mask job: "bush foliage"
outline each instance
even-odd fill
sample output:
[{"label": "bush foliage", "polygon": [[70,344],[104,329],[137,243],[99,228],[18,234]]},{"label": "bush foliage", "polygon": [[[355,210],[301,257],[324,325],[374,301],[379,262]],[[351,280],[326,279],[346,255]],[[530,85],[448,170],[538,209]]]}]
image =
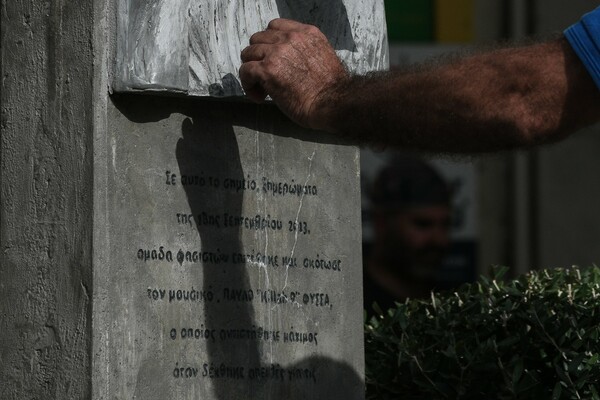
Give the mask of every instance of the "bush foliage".
[{"label": "bush foliage", "polygon": [[409,300],[366,324],[366,374],[368,399],[600,399],[600,267],[582,269],[574,268],[533,272],[513,281],[504,282],[500,279],[506,270],[499,271],[494,279],[481,278],[479,282],[462,286],[455,292],[433,294],[429,301]]}]

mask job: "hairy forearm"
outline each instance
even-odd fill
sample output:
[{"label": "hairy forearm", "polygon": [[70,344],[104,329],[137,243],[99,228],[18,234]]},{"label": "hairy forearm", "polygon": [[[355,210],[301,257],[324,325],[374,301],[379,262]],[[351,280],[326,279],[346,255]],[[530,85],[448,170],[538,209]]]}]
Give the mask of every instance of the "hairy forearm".
[{"label": "hairy forearm", "polygon": [[241,52],[240,79],[248,97],[260,103],[268,94],[281,110],[294,121],[303,126],[335,132],[346,137],[353,137],[360,142],[437,152],[469,153],[495,151],[555,141],[600,119],[600,92],[564,37],[545,43],[478,54],[417,71],[394,71],[363,76],[350,76],[341,63],[327,39],[316,27],[284,19],[277,19],[270,22],[266,30],[252,35],[250,45]]},{"label": "hairy forearm", "polygon": [[596,122],[600,116],[600,93],[564,38],[549,42],[518,48],[509,48],[475,55],[440,65],[432,65],[419,70],[393,71],[361,77],[353,77],[342,82],[326,96],[315,111],[323,115],[324,127],[328,130],[351,136],[362,142],[429,151],[467,153],[495,151],[519,147],[525,147],[558,140],[582,127]]}]

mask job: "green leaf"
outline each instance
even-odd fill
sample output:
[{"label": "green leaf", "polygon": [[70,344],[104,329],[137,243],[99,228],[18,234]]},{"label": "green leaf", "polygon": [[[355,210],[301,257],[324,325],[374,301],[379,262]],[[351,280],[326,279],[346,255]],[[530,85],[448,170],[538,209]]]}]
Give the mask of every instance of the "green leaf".
[{"label": "green leaf", "polygon": [[515,369],[513,370],[512,381],[513,388],[515,388],[521,378],[524,369],[523,360],[519,360],[515,366]]},{"label": "green leaf", "polygon": [[576,373],[578,369],[581,364],[582,364],[583,360],[587,357],[585,353],[581,353],[572,360],[569,364],[569,365],[568,369],[570,373]]},{"label": "green leaf", "polygon": [[375,301],[372,305],[373,310],[378,314],[381,315],[385,314],[384,313],[380,307]]},{"label": "green leaf", "polygon": [[595,388],[595,383],[591,385],[589,385],[589,387],[593,397],[593,400],[600,400],[600,396],[598,394],[596,389]]},{"label": "green leaf", "polygon": [[559,400],[562,393],[562,385],[559,383],[561,382],[557,382],[554,387],[552,394],[552,400]]},{"label": "green leaf", "polygon": [[561,366],[557,364],[555,366],[555,370],[557,374],[561,381],[565,382],[565,383],[570,381],[569,377],[568,377],[566,372],[562,370]]}]

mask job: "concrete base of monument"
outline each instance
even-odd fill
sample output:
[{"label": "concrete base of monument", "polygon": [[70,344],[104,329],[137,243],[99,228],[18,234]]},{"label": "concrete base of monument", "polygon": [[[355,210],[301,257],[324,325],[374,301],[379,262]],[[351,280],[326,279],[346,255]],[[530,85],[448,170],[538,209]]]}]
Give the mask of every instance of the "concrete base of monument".
[{"label": "concrete base of monument", "polygon": [[[234,399],[245,398],[360,399],[364,397],[359,182],[359,150],[289,123],[274,107],[191,98],[108,95],[121,76],[119,53],[117,42],[128,39],[143,71],[156,78],[153,47],[135,40],[134,21],[123,21],[120,6],[136,3],[128,0],[77,2],[38,2],[30,0],[3,3],[0,67],[2,71],[0,157],[0,294],[0,399]],[[193,3],[166,1],[147,2],[150,9],[166,11],[168,15],[203,17],[212,26],[203,33],[214,39],[218,28],[233,25],[223,14],[215,20],[187,5],[204,5],[240,16],[249,11],[247,24],[233,24],[243,32],[212,43],[203,65],[212,72],[184,90],[164,84],[174,92],[207,95],[199,89],[205,83],[224,96],[236,83],[239,49],[262,20],[252,13],[257,7],[237,7],[235,2],[198,2]],[[355,71],[383,68],[387,65],[382,0],[361,13],[362,2],[320,2],[321,11],[338,6],[342,29],[349,22],[353,32],[331,30],[329,36],[339,35],[336,47]],[[197,61],[175,57],[164,62],[176,72],[165,74],[179,82],[193,77],[188,67]],[[281,13],[304,13],[309,2],[267,1]],[[161,14],[149,30],[179,41],[178,29],[160,31]],[[371,47],[360,46],[371,31],[377,39]],[[217,55],[236,54],[225,63]],[[357,31],[353,19],[359,18],[364,27]],[[133,27],[123,38],[122,26]],[[145,14],[137,22],[148,27]],[[184,38],[184,53],[192,50]],[[177,49],[163,47],[168,56]]]},{"label": "concrete base of monument", "polygon": [[277,399],[364,399],[360,211],[358,150],[325,136],[296,127],[271,106],[128,96],[119,96],[109,106],[105,170],[96,172],[106,181],[106,222],[95,227],[97,236],[105,239],[106,259],[94,267],[95,321],[94,381],[104,398],[177,399],[209,398],[214,399],[268,398]]}]

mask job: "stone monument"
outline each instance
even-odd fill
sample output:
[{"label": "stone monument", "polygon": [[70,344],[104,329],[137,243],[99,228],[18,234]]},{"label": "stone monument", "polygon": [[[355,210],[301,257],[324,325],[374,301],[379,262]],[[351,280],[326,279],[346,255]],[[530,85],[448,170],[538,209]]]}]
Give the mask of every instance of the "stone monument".
[{"label": "stone monument", "polygon": [[362,5],[357,1],[235,1],[177,0],[96,2],[89,4],[51,2],[44,6],[33,2],[6,3],[2,19],[2,95],[0,261],[1,312],[0,398],[183,399],[363,399],[362,281],[358,150],[337,138],[296,127],[272,105],[254,105],[243,100],[237,73],[240,52],[253,32],[264,29],[269,20],[281,15],[320,26],[350,70],[360,72],[387,67],[387,49],[382,1]]}]

